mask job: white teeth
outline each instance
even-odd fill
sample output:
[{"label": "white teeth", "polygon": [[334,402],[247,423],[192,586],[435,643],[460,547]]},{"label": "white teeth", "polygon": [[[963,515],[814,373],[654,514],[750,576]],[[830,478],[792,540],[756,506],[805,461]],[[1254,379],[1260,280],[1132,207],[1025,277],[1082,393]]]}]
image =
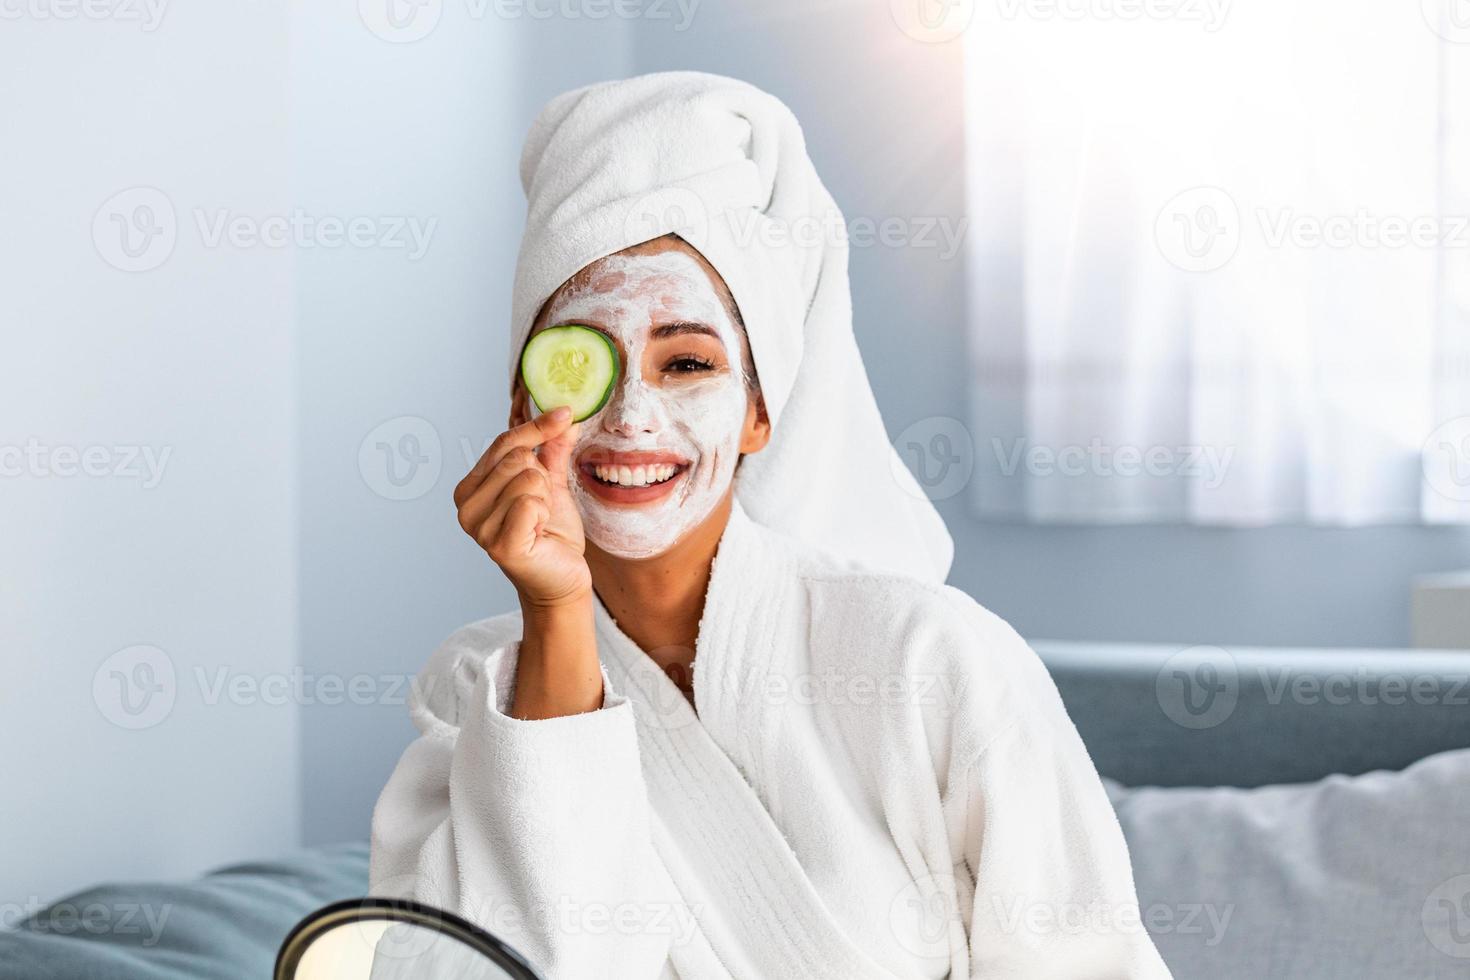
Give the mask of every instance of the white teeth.
[{"label": "white teeth", "polygon": [[599,465],[594,466],[594,471],[598,479],[625,486],[645,486],[662,482],[672,477],[677,470],[675,464],[655,464],[632,467]]}]

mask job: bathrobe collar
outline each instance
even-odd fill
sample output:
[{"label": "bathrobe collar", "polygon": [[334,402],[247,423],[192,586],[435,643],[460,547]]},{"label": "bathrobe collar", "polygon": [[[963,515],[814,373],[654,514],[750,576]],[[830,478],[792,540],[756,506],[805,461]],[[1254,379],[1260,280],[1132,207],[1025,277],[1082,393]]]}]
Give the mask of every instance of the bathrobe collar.
[{"label": "bathrobe collar", "polygon": [[[783,606],[795,567],[783,539],[752,521],[737,498],[732,498],[731,512],[713,562],[696,642],[693,676],[695,710],[674,682],[627,636],[599,598],[595,602],[595,618],[605,660],[614,660],[640,690],[640,720],[672,730],[699,724],[740,767],[753,747],[745,744],[751,695],[758,693],[757,683],[767,675]],[[765,615],[750,615],[760,609]]]},{"label": "bathrobe collar", "polygon": [[[753,786],[765,784],[759,770],[774,748],[768,741],[779,727],[765,713],[772,700],[762,695],[776,650],[792,642],[794,617],[800,617],[795,556],[785,538],[753,522],[736,501],[714,559],[696,646],[694,681],[696,713],[677,686],[618,626],[599,599],[595,603],[599,648],[615,692],[633,703],[646,788],[653,815],[653,843],[670,876],[724,966],[735,977],[795,976],[860,980],[889,976],[840,929]],[[685,951],[674,948],[676,964]]]}]

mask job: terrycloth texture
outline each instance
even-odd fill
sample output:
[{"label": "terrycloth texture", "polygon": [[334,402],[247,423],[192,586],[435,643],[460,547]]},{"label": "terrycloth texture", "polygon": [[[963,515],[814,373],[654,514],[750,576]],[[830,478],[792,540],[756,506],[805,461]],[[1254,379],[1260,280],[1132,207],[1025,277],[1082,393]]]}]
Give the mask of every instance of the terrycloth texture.
[{"label": "terrycloth texture", "polygon": [[516,270],[510,340],[512,380],[524,342],[542,305],[566,280],[596,259],[673,231],[698,249],[726,281],[742,314],[773,430],[770,445],[742,462],[736,492],[755,521],[847,556],[939,583],[946,579],[954,547],[942,520],[889,443],[853,334],[845,225],[840,211],[814,170],[796,117],[778,99],[742,81],[699,72],[667,72],[595,84],[559,95],[544,108],[527,137],[520,165],[529,210]]},{"label": "terrycloth texture", "polygon": [[[608,699],[603,710],[529,723],[507,717],[521,623],[514,613],[471,624],[447,639],[423,672],[411,713],[422,735],[408,748],[378,802],[373,819],[373,893],[421,898],[480,922],[518,947],[553,979],[874,980],[878,978],[1160,978],[1169,976],[1144,930],[1114,924],[1135,902],[1125,842],[1097,774],[1042,664],[1015,632],[960,591],[893,574],[805,546],[754,523],[737,502],[715,559],[696,651],[695,712],[673,684],[597,604],[597,634]],[[1107,922],[1076,925],[1077,912],[1105,909]]]},{"label": "terrycloth texture", "polygon": [[311,912],[329,903],[367,893],[368,848],[363,842],[305,850],[277,860],[229,866],[190,883],[103,885],[71,896],[29,917],[12,930],[0,930],[0,980],[235,980],[270,977],[279,946],[291,928]]},{"label": "terrycloth texture", "polygon": [[1139,898],[1158,947],[1179,980],[1349,980],[1353,978],[1437,980],[1470,977],[1470,748],[1424,758],[1403,771],[1329,777],[1315,783],[1254,788],[1110,788],[1131,847]]}]

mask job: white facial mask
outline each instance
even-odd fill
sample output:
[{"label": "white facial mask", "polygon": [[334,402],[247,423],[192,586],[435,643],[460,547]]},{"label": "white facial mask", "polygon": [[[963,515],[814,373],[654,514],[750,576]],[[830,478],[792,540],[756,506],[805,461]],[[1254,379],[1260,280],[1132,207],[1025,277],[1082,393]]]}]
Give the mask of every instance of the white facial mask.
[{"label": "white facial mask", "polygon": [[[708,516],[729,487],[739,455],[740,438],[749,399],[740,371],[741,350],[739,333],[704,269],[693,257],[679,250],[654,254],[612,255],[598,261],[586,282],[565,291],[550,305],[546,324],[583,323],[600,326],[617,340],[625,358],[622,373],[606,406],[583,423],[571,458],[569,480],[588,539],[610,554],[628,558],[645,558],[662,553]],[[675,453],[690,462],[671,493],[657,501],[634,505],[609,504],[585,488],[576,470],[583,453],[593,447],[614,451],[660,450]],[[644,354],[654,324],[696,320],[717,330],[725,350],[726,370],[694,380],[650,383],[644,377]]]}]

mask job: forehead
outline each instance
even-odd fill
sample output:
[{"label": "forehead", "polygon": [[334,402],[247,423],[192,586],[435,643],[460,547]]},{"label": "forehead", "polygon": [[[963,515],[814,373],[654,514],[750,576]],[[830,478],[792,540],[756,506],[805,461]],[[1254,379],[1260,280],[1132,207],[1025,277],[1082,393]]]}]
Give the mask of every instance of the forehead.
[{"label": "forehead", "polygon": [[554,293],[543,312],[541,327],[574,315],[603,320],[608,328],[646,325],[654,316],[671,314],[700,319],[718,328],[733,328],[715,274],[700,256],[685,250],[688,246],[614,253],[588,265]]},{"label": "forehead", "polygon": [[658,280],[677,280],[706,285],[713,291],[713,282],[699,259],[693,254],[678,248],[667,248],[663,250],[619,252],[602,258],[586,267],[568,285],[602,291],[613,289],[626,282]]}]

